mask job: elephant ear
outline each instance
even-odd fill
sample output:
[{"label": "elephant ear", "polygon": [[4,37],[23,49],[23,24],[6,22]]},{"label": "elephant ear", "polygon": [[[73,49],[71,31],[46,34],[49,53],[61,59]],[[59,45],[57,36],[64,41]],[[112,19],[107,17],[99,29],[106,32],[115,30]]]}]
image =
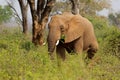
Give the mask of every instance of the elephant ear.
[{"label": "elephant ear", "polygon": [[82,26],[80,21],[82,21],[77,17],[75,17],[71,19],[68,23],[67,25],[66,23],[67,29],[65,32],[65,43],[68,43],[77,39],[80,37],[82,37],[83,33],[84,30],[83,30],[81,26]]}]

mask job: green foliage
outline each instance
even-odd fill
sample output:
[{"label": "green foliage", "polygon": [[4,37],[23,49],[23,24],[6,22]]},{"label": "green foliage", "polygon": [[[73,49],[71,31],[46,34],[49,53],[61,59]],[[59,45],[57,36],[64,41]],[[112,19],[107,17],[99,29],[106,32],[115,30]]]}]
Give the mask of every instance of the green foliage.
[{"label": "green foliage", "polygon": [[95,16],[86,15],[84,16],[92,22],[95,29],[96,30],[100,30],[104,29],[109,26],[108,23],[108,22],[107,18],[103,17]]},{"label": "green foliage", "polygon": [[80,0],[80,13],[83,15],[87,15],[85,14],[91,15],[95,15],[97,11],[100,11],[104,9],[104,8],[109,9],[110,7],[110,1],[106,0]]},{"label": "green foliage", "polygon": [[23,40],[25,41],[21,43],[21,49],[24,49],[28,51],[34,48],[34,46],[31,41],[29,41]]},{"label": "green foliage", "polygon": [[0,6],[0,23],[8,21],[12,16],[12,12],[13,13],[10,7],[8,6]]},{"label": "green foliage", "polygon": [[120,20],[120,12],[116,13],[113,13],[115,14],[111,13],[109,14],[108,18],[112,26],[113,25],[120,27],[120,22],[119,24]]},{"label": "green foliage", "polygon": [[[104,40],[99,40],[99,47],[100,47],[99,51],[96,55],[93,60],[89,60],[85,59],[85,55],[87,54],[72,55],[66,54],[67,58],[64,62],[56,58],[56,56],[54,52],[55,60],[50,60],[48,54],[47,49],[47,45],[39,47],[35,47],[31,41],[31,39],[29,35],[28,36],[24,36],[21,31],[17,28],[12,28],[2,29],[0,32],[0,80],[119,80],[120,78],[120,69],[119,71],[120,65],[120,60],[115,56],[111,54],[109,53],[111,52],[106,53],[104,48],[109,49],[111,49],[108,47],[112,47],[107,43],[113,38],[110,37],[113,37],[113,32],[119,39],[118,33],[119,33],[116,29],[108,27],[105,28],[105,24],[104,21],[97,20],[95,19],[91,19],[93,23],[95,21],[94,25],[99,24],[100,21],[103,27],[101,28],[96,28],[95,30],[97,34],[97,38],[100,38]],[[115,37],[114,37],[113,40],[117,38]],[[106,37],[102,36],[105,35],[106,35]],[[111,35],[111,36],[109,35],[110,33]],[[102,29],[103,28],[104,28],[106,29]]]},{"label": "green foliage", "polygon": [[[103,10],[105,7],[105,9],[109,9],[111,5],[110,6],[110,1],[106,0],[79,0],[80,4],[79,6],[81,6],[79,8],[81,16],[82,15],[87,15],[85,14],[92,15],[96,15],[96,12],[99,11]],[[53,11],[63,11],[61,12],[66,11],[71,11],[71,4],[70,0],[65,0],[63,3],[62,0],[61,1],[59,0],[59,2],[56,2],[55,7],[54,6]]]},{"label": "green foliage", "polygon": [[107,52],[109,55],[113,55],[119,58],[120,60],[120,30],[119,30],[115,28],[116,29],[112,28],[111,29],[107,31],[109,35],[105,38],[106,44],[105,43],[106,48],[104,50],[105,55]]}]

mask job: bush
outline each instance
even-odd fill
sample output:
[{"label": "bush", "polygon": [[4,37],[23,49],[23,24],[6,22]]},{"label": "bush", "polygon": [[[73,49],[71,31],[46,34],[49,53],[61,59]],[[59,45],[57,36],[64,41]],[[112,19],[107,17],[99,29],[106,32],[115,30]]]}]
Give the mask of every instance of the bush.
[{"label": "bush", "polygon": [[89,19],[92,23],[94,27],[95,30],[101,30],[106,28],[110,25],[108,25],[108,21],[107,18],[103,17],[96,16],[92,16],[86,15],[87,19]]},{"label": "bush", "polygon": [[36,47],[34,45],[31,41],[29,41],[26,40],[22,42],[21,45],[21,49],[24,49],[28,51]]},{"label": "bush", "polygon": [[104,52],[109,54],[112,55],[113,55],[119,58],[120,60],[120,31],[118,29],[112,28],[108,31],[107,29],[109,35],[105,38],[106,44],[104,46]]}]

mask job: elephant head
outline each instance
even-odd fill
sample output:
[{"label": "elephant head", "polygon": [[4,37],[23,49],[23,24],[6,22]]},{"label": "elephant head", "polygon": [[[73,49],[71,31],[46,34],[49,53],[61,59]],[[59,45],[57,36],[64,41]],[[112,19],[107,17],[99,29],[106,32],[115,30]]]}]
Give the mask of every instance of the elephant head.
[{"label": "elephant head", "polygon": [[[55,48],[57,42],[58,43],[59,38],[60,40],[61,31],[60,26],[64,24],[62,22],[59,18],[61,17],[57,16],[53,16],[49,24],[48,25],[49,31],[47,39],[48,41],[48,49],[49,53],[54,53],[53,52]],[[52,54],[50,54],[50,55],[51,55]]]}]

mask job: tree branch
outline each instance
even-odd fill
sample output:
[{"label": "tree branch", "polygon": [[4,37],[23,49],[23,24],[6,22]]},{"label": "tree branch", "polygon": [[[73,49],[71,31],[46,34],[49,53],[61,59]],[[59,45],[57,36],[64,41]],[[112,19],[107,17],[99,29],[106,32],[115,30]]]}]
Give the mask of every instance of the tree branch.
[{"label": "tree branch", "polygon": [[9,7],[14,11],[14,15],[17,16],[18,20],[19,20],[21,25],[22,25],[22,20],[19,15],[15,8],[7,1],[6,1]]},{"label": "tree branch", "polygon": [[42,22],[46,16],[47,17],[48,17],[54,5],[56,0],[47,0],[47,3],[45,7],[44,11],[41,15],[41,21],[38,22]]},{"label": "tree branch", "polygon": [[34,18],[38,18],[36,16],[35,4],[35,0],[27,0],[29,4],[31,12],[32,17],[32,21],[36,19]]},{"label": "tree branch", "polygon": [[25,7],[27,11],[28,9],[28,4],[29,6],[28,0]]},{"label": "tree branch", "polygon": [[79,7],[80,3],[79,5],[79,0],[70,0],[72,4],[72,11],[70,11],[74,14],[79,14]]},{"label": "tree branch", "polygon": [[42,14],[42,13],[44,10],[45,0],[38,0],[37,3],[37,13],[38,15]]}]

